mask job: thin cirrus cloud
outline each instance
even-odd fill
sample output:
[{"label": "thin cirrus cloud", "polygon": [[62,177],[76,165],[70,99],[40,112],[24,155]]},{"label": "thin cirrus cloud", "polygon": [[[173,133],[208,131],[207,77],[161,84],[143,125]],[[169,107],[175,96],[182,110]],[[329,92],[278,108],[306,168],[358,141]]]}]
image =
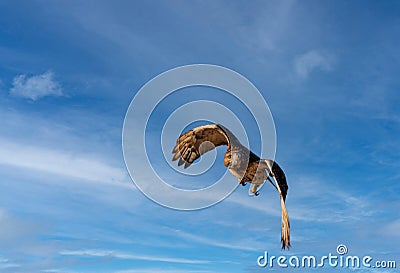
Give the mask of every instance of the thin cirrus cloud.
[{"label": "thin cirrus cloud", "polygon": [[400,235],[398,231],[400,230],[400,219],[398,219],[390,223],[383,227],[383,231],[384,233],[390,235],[388,236],[393,236],[400,237]]},{"label": "thin cirrus cloud", "polygon": [[126,182],[126,173],[120,168],[111,166],[101,161],[79,154],[73,154],[60,150],[54,150],[42,147],[28,146],[2,139],[0,139],[0,149],[2,152],[0,155],[0,165],[12,166],[28,170],[34,170],[47,173],[51,173],[73,178],[81,179],[84,181],[88,181],[108,183],[124,187],[130,187]]},{"label": "thin cirrus cloud", "polygon": [[210,261],[204,260],[198,260],[179,258],[166,257],[154,256],[139,255],[119,252],[117,251],[104,250],[90,249],[84,250],[65,250],[60,252],[61,255],[76,256],[99,257],[107,257],[125,260],[139,260],[152,261],[172,263],[196,264],[201,264],[210,263]]},{"label": "thin cirrus cloud", "polygon": [[297,75],[305,80],[315,70],[325,71],[326,72],[331,70],[333,65],[333,57],[327,54],[325,54],[315,50],[312,50],[307,52],[296,57],[294,61],[294,69]]},{"label": "thin cirrus cloud", "polygon": [[241,241],[237,241],[233,243],[229,242],[224,242],[212,239],[202,236],[186,232],[179,230],[175,230],[175,236],[179,237],[179,238],[187,240],[190,242],[195,242],[200,244],[209,245],[222,248],[239,250],[246,251],[257,251],[263,248],[263,244],[260,242],[253,240],[249,241],[249,237],[245,241],[239,242]]},{"label": "thin cirrus cloud", "polygon": [[48,71],[42,74],[29,77],[27,75],[23,74],[14,77],[13,81],[13,85],[10,90],[10,94],[14,96],[32,100],[35,101],[44,97],[51,96],[64,96],[61,86],[54,78],[54,74],[52,71]]},{"label": "thin cirrus cloud", "polygon": [[157,268],[141,268],[139,269],[129,269],[127,270],[117,271],[114,273],[149,273],[147,272],[154,273],[210,273],[215,271],[203,270],[179,270],[175,269]]}]

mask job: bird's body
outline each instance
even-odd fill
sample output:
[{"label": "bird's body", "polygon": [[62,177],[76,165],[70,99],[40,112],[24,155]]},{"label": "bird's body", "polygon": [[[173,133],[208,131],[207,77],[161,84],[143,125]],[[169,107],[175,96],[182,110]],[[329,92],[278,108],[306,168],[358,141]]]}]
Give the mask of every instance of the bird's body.
[{"label": "bird's body", "polygon": [[257,188],[264,183],[267,178],[267,175],[264,168],[257,171],[260,163],[260,158],[239,143],[239,144],[232,148],[228,149],[224,157],[224,164],[228,169],[239,181],[243,186],[247,181],[254,185],[250,188],[252,193],[257,194]]},{"label": "bird's body", "polygon": [[[176,145],[173,150],[174,155],[172,160],[179,160],[178,164],[179,166],[185,163],[184,167],[187,168],[198,158],[203,154],[213,149],[218,146],[224,145],[229,146],[224,157],[224,164],[244,187],[247,181],[253,185],[250,190],[253,194],[258,195],[257,189],[267,180],[277,189],[280,195],[282,211],[282,234],[281,239],[283,248],[290,248],[290,227],[288,215],[286,210],[285,201],[288,188],[285,175],[283,171],[276,162],[268,159],[261,159],[256,155],[240,143],[238,139],[228,129],[216,123],[197,127],[181,135],[178,139]],[[269,177],[271,175],[275,182],[275,186]]]}]

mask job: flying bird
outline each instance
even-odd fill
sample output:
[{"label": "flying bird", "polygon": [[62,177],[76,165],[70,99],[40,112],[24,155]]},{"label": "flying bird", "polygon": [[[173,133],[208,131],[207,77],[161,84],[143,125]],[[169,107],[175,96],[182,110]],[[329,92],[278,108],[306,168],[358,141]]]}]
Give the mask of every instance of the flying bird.
[{"label": "flying bird", "polygon": [[[184,169],[188,167],[198,158],[202,155],[218,146],[224,145],[228,147],[224,157],[224,164],[234,176],[238,178],[239,183],[244,187],[248,181],[252,184],[250,190],[254,195],[258,196],[259,194],[257,189],[267,180],[275,187],[280,196],[282,216],[282,226],[281,235],[282,249],[290,248],[290,225],[285,203],[288,187],[284,173],[277,163],[269,159],[261,159],[255,154],[240,143],[233,133],[223,126],[219,124],[209,124],[207,125],[199,126],[180,135],[176,142],[176,146],[172,150],[173,155],[172,161],[179,159],[178,166],[184,165]],[[270,177],[275,181],[273,183]]]}]

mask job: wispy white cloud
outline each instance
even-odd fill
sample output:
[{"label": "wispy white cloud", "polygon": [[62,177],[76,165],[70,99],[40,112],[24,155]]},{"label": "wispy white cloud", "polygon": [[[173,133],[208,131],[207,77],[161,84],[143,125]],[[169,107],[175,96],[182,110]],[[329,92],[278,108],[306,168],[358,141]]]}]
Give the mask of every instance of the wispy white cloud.
[{"label": "wispy white cloud", "polygon": [[124,183],[127,179],[127,175],[124,169],[111,166],[97,159],[80,154],[59,150],[27,145],[6,140],[0,138],[0,165],[6,165],[15,167],[60,175],[80,179],[87,181],[110,183],[131,188],[130,183]]},{"label": "wispy white cloud", "polygon": [[85,250],[65,250],[60,252],[61,255],[76,256],[104,257],[117,258],[115,259],[134,260],[154,261],[163,262],[176,263],[191,264],[203,264],[210,263],[210,261],[205,260],[187,259],[183,258],[167,257],[158,256],[142,255],[133,254],[120,252],[116,251],[106,250],[87,249]]},{"label": "wispy white cloud", "polygon": [[176,230],[175,229],[174,234],[183,239],[198,243],[217,247],[247,251],[258,251],[263,248],[263,246],[260,242],[254,241],[252,241],[249,237],[249,239],[245,241],[239,242],[237,240],[234,242],[223,242],[215,240],[215,237],[211,238],[193,234],[189,233],[180,230]]},{"label": "wispy white cloud", "polygon": [[331,55],[314,50],[312,50],[307,52],[296,57],[294,61],[294,68],[297,75],[302,78],[307,78],[314,70],[329,71],[332,69],[334,60]]},{"label": "wispy white cloud", "polygon": [[61,85],[54,79],[54,75],[52,71],[48,71],[44,73],[39,75],[29,77],[23,74],[16,76],[13,80],[13,85],[10,90],[10,94],[14,96],[29,99],[35,101],[43,97],[50,96],[63,96]]},{"label": "wispy white cloud", "polygon": [[8,259],[0,256],[0,269],[1,269],[11,268],[20,267],[20,265],[12,262]]},{"label": "wispy white cloud", "polygon": [[238,36],[244,40],[241,41],[243,45],[249,45],[256,49],[278,51],[280,43],[280,39],[286,35],[287,35],[286,31],[289,24],[292,19],[291,15],[296,1],[290,0],[288,1],[282,1],[274,3],[263,2],[266,7],[258,9],[258,16],[255,16],[254,24],[246,27],[242,25],[243,32],[239,32],[240,36]]},{"label": "wispy white cloud", "polygon": [[[297,183],[290,186],[293,192],[290,196],[289,207],[292,219],[313,222],[324,222],[328,223],[349,222],[371,217],[376,211],[367,196],[360,196],[356,193],[352,193],[343,188],[338,185],[338,181],[327,182],[311,176],[305,176],[299,175],[297,178]],[[307,200],[313,200],[313,202],[307,202]]]},{"label": "wispy white cloud", "polygon": [[393,236],[400,237],[400,231],[399,233],[400,227],[400,219],[397,219],[397,220],[390,223],[383,227],[383,232],[391,237]]},{"label": "wispy white cloud", "polygon": [[10,242],[17,240],[25,239],[42,229],[42,228],[38,222],[36,222],[24,219],[21,219],[12,215],[5,209],[0,207],[0,227],[1,225],[0,234],[0,246],[6,245]]},{"label": "wispy white cloud", "polygon": [[202,270],[189,270],[191,269],[185,270],[174,269],[158,268],[141,268],[139,269],[131,269],[127,270],[117,271],[114,273],[149,273],[147,272],[154,273],[207,273],[214,272],[216,271]]},{"label": "wispy white cloud", "polygon": [[[296,220],[308,222],[317,222],[334,223],[341,222],[353,219],[360,219],[364,217],[369,217],[375,213],[375,211],[366,197],[355,196],[348,192],[335,186],[329,185],[325,182],[309,176],[298,176],[296,179],[297,183],[289,183],[289,194],[287,200],[287,206],[291,220]],[[226,202],[260,212],[264,215],[268,215],[277,218],[281,218],[281,211],[278,194],[268,183],[263,189],[260,196],[256,198],[250,198],[245,195],[232,195],[227,198]],[[314,200],[314,203],[305,202],[307,200]],[[314,205],[318,202],[319,206]]]},{"label": "wispy white cloud", "polygon": [[0,263],[0,269],[7,269],[16,268],[20,267],[20,265],[15,263],[3,262],[5,263],[1,262]]}]

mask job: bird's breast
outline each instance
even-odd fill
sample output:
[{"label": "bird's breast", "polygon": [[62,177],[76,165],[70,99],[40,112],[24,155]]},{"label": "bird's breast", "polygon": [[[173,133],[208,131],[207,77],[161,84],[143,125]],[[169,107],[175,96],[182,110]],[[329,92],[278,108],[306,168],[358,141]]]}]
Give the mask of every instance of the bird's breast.
[{"label": "bird's breast", "polygon": [[232,149],[231,154],[231,158],[229,166],[229,170],[233,175],[239,179],[241,179],[244,175],[247,169],[249,161],[249,152],[245,152],[247,151],[244,149],[239,149],[241,148],[237,149]]}]

